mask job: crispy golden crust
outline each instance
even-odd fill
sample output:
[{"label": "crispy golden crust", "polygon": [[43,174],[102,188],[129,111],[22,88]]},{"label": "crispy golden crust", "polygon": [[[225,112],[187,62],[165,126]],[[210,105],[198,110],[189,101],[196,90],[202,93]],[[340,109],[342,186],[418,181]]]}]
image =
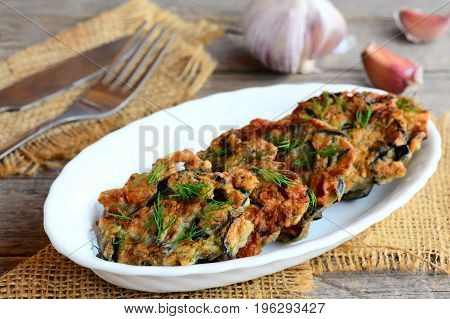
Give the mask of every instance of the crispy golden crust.
[{"label": "crispy golden crust", "polygon": [[251,201],[245,212],[246,217],[254,224],[254,230],[248,240],[246,245],[238,252],[237,257],[247,257],[259,254],[264,246],[269,243],[276,240],[283,229],[297,224],[308,209],[310,201],[307,192],[307,187],[302,184],[295,174],[290,174],[290,178],[297,184],[281,188],[272,182],[262,181],[250,196]]},{"label": "crispy golden crust", "polygon": [[[264,246],[270,242],[276,240],[282,229],[297,224],[307,210],[310,202],[307,192],[307,188],[295,173],[288,170],[285,163],[277,161],[278,148],[270,142],[258,137],[254,137],[247,140],[241,140],[241,131],[229,131],[213,141],[209,149],[199,153],[200,157],[211,160],[213,169],[234,172],[239,169],[253,172],[260,182],[250,195],[250,204],[244,213],[254,225],[254,230],[245,246],[238,253],[237,257],[245,257],[259,254]],[[291,181],[289,185],[278,185],[272,181],[266,179],[260,174],[259,168],[272,172],[280,173]],[[247,184],[246,180],[242,179],[236,184]]]},{"label": "crispy golden crust", "polygon": [[326,93],[317,98],[300,103],[293,114],[300,116],[306,116],[315,117],[326,122],[335,128],[339,128],[347,133],[348,140],[354,147],[356,151],[356,158],[350,174],[345,178],[347,196],[351,199],[360,197],[358,193],[366,195],[374,183],[386,183],[406,175],[406,165],[412,154],[419,149],[422,141],[426,136],[426,126],[429,119],[429,112],[421,108],[414,99],[387,94],[380,94],[369,92],[360,93],[354,92],[342,92],[331,95]]},{"label": "crispy golden crust", "polygon": [[[250,172],[243,170],[237,170],[233,173],[209,172],[210,163],[199,159],[191,153],[179,152],[161,160],[153,165],[153,170],[163,163],[166,168],[160,171],[159,177],[149,184],[150,173],[133,175],[123,188],[102,193],[99,200],[106,207],[98,225],[102,257],[108,260],[137,265],[190,265],[202,260],[210,261],[222,255],[233,258],[246,243],[254,228],[253,224],[244,213],[245,207],[248,203],[248,196],[258,184],[257,178]],[[180,184],[195,189],[194,193],[184,193]],[[175,169],[177,161],[183,161],[185,170],[179,171]],[[232,182],[246,180],[246,184]]]},{"label": "crispy golden crust", "polygon": [[340,199],[345,189],[344,178],[349,175],[355,158],[355,151],[353,147],[347,140],[343,132],[320,120],[307,118],[303,116],[292,115],[276,122],[272,122],[260,119],[255,119],[248,125],[239,130],[233,130],[225,133],[214,140],[208,150],[200,153],[200,157],[210,160],[214,170],[222,171],[237,165],[242,167],[272,165],[276,162],[282,163],[284,168],[297,172],[303,183],[309,186],[315,193],[318,205],[327,207]]}]

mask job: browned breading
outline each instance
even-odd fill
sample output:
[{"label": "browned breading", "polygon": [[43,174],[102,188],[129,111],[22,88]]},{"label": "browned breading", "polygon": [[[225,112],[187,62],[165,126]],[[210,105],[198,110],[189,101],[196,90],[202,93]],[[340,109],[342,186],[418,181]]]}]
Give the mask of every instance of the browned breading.
[{"label": "browned breading", "polygon": [[293,113],[300,116],[308,116],[317,118],[328,123],[332,126],[346,132],[348,140],[354,147],[356,151],[356,158],[350,174],[345,178],[346,190],[346,198],[352,199],[367,195],[374,183],[382,184],[404,176],[406,172],[406,165],[412,154],[419,149],[422,141],[426,136],[426,126],[429,119],[429,112],[421,108],[416,100],[404,97],[399,97],[389,94],[379,94],[371,92],[358,93],[354,92],[343,92],[332,95],[325,93],[319,97],[300,103]]},{"label": "browned breading", "polygon": [[265,245],[277,239],[282,229],[290,227],[299,223],[301,219],[308,209],[310,201],[307,192],[307,187],[301,184],[301,182],[295,174],[292,173],[287,176],[296,183],[282,188],[272,182],[262,180],[258,186],[252,193],[250,197],[250,205],[246,208],[245,213],[246,217],[254,224],[254,230],[249,238],[247,243],[244,247],[240,249],[237,255],[239,257],[247,257],[259,254]]},{"label": "browned breading", "polygon": [[[250,205],[246,210],[246,215],[254,224],[255,228],[246,246],[239,251],[238,257],[245,257],[259,254],[264,246],[270,242],[276,240],[282,229],[297,224],[308,209],[310,200],[307,194],[307,188],[295,173],[288,170],[285,163],[277,161],[278,148],[271,143],[261,138],[256,137],[243,141],[238,137],[239,131],[229,131],[213,141],[209,149],[199,153],[200,157],[210,159],[214,170],[234,172],[237,168],[252,171],[258,178],[259,184],[250,195]],[[288,180],[288,184],[280,185],[276,183],[277,177]],[[239,183],[247,183],[243,179]]]},{"label": "browned breading", "polygon": [[289,116],[281,120],[273,122],[260,119],[253,120],[250,124],[239,130],[233,130],[225,133],[214,140],[208,150],[199,154],[212,162],[213,170],[221,171],[236,165],[255,165],[255,166],[276,161],[283,164],[288,169],[298,173],[303,183],[309,186],[314,192],[317,198],[317,205],[327,207],[342,197],[345,187],[344,178],[349,174],[355,158],[355,151],[351,144],[345,139],[345,134],[322,121],[307,118],[300,116]]},{"label": "browned breading", "polygon": [[[233,258],[246,243],[254,228],[253,224],[244,213],[245,207],[248,203],[248,196],[258,184],[257,178],[250,172],[243,170],[225,173],[207,171],[211,163],[201,160],[190,152],[180,152],[158,161],[153,167],[153,172],[133,176],[123,189],[103,192],[100,199],[105,208],[104,212],[98,224],[102,257],[116,262],[139,265],[186,265],[193,264],[201,260],[210,261],[224,255]],[[184,170],[176,171],[178,161],[184,161]],[[152,178],[156,168],[159,173],[157,178]],[[246,180],[245,184],[232,182]],[[162,163],[165,169],[158,169]],[[143,189],[147,189],[146,196]]]}]

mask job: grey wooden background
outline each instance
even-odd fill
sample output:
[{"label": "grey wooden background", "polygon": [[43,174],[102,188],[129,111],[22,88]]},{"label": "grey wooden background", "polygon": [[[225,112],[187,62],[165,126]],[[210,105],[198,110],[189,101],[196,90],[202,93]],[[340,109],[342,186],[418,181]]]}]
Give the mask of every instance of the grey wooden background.
[{"label": "grey wooden background", "polygon": [[[358,59],[362,48],[371,41],[383,43],[396,36],[398,32],[392,17],[394,11],[403,6],[416,7],[430,12],[443,5],[439,13],[450,13],[450,1],[438,0],[383,0],[373,1],[351,0],[336,0],[332,1],[343,13],[347,20],[350,33],[357,37],[357,46],[350,52],[341,56],[330,56],[321,61],[322,73],[311,75],[282,75],[271,72],[263,67],[248,54],[242,45],[242,37],[237,34],[239,14],[247,2],[246,0],[229,0],[225,1],[209,0],[155,0],[163,7],[171,9],[188,19],[206,17],[222,22],[231,32],[206,48],[219,63],[215,72],[200,92],[199,96],[253,86],[261,86],[282,83],[297,83],[329,80],[344,70],[347,70],[331,82],[367,85],[361,63],[351,66]],[[14,177],[0,181],[0,274],[10,269],[49,243],[42,226],[42,207],[50,186],[59,171],[44,171],[34,178]],[[53,33],[60,31],[88,18],[94,14],[124,2],[120,0],[0,0],[0,58],[5,57],[31,44],[44,40],[47,35],[6,7],[5,3],[21,12]],[[325,298],[341,297],[346,298],[450,298],[450,283],[448,275],[431,273],[384,272],[329,273],[315,279],[314,297]],[[421,45],[410,44],[401,36],[391,40],[387,47],[395,52],[405,55],[425,67],[425,83],[418,91],[416,96],[437,116],[449,110],[450,90],[450,34],[446,35],[437,41]]]}]

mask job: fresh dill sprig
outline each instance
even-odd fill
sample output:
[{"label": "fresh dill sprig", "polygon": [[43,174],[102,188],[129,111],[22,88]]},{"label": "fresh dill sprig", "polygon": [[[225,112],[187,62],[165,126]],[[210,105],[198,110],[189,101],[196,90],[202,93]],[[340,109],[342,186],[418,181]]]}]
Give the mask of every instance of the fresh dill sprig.
[{"label": "fresh dill sprig", "polygon": [[414,107],[411,99],[407,97],[400,97],[396,102],[397,107],[405,112],[423,113],[427,112],[426,110],[415,108],[417,107]]},{"label": "fresh dill sprig", "polygon": [[204,219],[210,219],[213,217],[210,215],[205,215],[205,213],[210,213],[208,212],[216,211],[222,209],[222,207],[226,205],[233,204],[234,202],[233,200],[225,201],[221,201],[211,200],[211,201],[207,203],[206,207],[202,210],[196,213],[196,217],[197,216]]},{"label": "fresh dill sprig", "polygon": [[113,245],[117,245],[121,244],[124,240],[124,237],[118,237],[113,243]]},{"label": "fresh dill sprig", "polygon": [[147,223],[147,227],[148,227],[153,223],[155,224],[156,228],[156,241],[157,243],[161,243],[161,238],[166,231],[171,228],[177,219],[176,217],[175,217],[171,219],[165,224],[164,223],[165,212],[165,208],[161,201],[159,193],[158,196],[154,204],[153,203],[153,208],[151,216]]},{"label": "fresh dill sprig", "polygon": [[159,164],[155,166],[150,173],[147,182],[147,184],[150,185],[158,181],[161,176],[161,175],[165,168],[165,165],[163,164]]},{"label": "fresh dill sprig", "polygon": [[266,151],[262,151],[262,152],[251,154],[246,154],[242,157],[242,161],[248,163],[261,160],[263,157],[264,156],[268,154],[268,152]]},{"label": "fresh dill sprig", "polygon": [[107,212],[107,216],[108,215],[121,220],[132,221],[133,219],[125,214],[120,206],[119,205],[118,210],[119,214],[116,214]]},{"label": "fresh dill sprig", "polygon": [[340,106],[344,112],[347,110],[347,102],[343,99],[342,99],[338,96],[334,94],[333,93],[333,97],[334,99],[336,104]]},{"label": "fresh dill sprig", "polygon": [[205,184],[201,183],[195,184],[188,183],[186,184],[179,184],[171,186],[169,187],[177,194],[170,195],[170,197],[181,200],[192,200],[198,197],[202,197],[209,189],[209,187]]},{"label": "fresh dill sprig", "polygon": [[256,170],[258,174],[262,177],[267,181],[272,182],[278,185],[279,186],[284,186],[297,185],[297,183],[293,180],[280,172],[279,170],[275,169],[265,169],[261,167],[257,167],[253,166],[252,169]]},{"label": "fresh dill sprig", "polygon": [[365,128],[369,122],[372,114],[372,109],[370,105],[368,105],[366,109],[358,110],[356,112],[356,118],[358,125],[359,123],[360,128]]},{"label": "fresh dill sprig", "polygon": [[313,99],[312,103],[313,111],[318,115],[320,119],[323,119],[324,113],[323,109],[322,111],[322,106],[320,102],[316,99]]},{"label": "fresh dill sprig", "polygon": [[278,148],[278,150],[286,154],[288,154],[294,149],[299,146],[301,142],[298,140],[292,141],[287,137],[283,135],[279,137],[278,138],[273,135],[270,135],[268,139],[271,142]]},{"label": "fresh dill sprig", "polygon": [[307,155],[303,152],[300,153],[301,158],[297,158],[294,162],[293,165],[297,167],[297,169],[303,168],[304,167],[311,168],[311,164],[309,159]]},{"label": "fresh dill sprig", "polygon": [[221,157],[225,156],[227,152],[226,151],[224,148],[216,148],[218,149],[211,150],[207,150],[205,153],[205,158],[217,157]]},{"label": "fresh dill sprig", "polygon": [[317,205],[317,200],[316,196],[314,192],[311,188],[308,188],[307,191],[307,193],[310,199],[310,206],[312,206],[314,210],[315,209]]},{"label": "fresh dill sprig", "polygon": [[388,122],[387,124],[384,124],[378,121],[374,124],[376,124],[385,129],[387,129],[394,121],[394,120],[392,117]]},{"label": "fresh dill sprig", "polygon": [[291,145],[291,143],[290,139],[284,136],[281,136],[279,140],[275,143],[278,149],[281,150],[286,150],[290,149]]},{"label": "fresh dill sprig", "polygon": [[321,103],[321,104],[324,108],[325,109],[329,106],[330,106],[332,102],[331,101],[329,93],[326,91],[324,91],[322,95],[324,99],[324,103]]},{"label": "fresh dill sprig", "polygon": [[145,237],[138,237],[138,238],[133,240],[133,244],[138,244],[144,241],[145,239]]},{"label": "fresh dill sprig", "polygon": [[307,152],[305,153],[312,155],[325,155],[329,157],[333,156],[341,152],[342,151],[338,148],[332,148],[333,147],[323,150]]},{"label": "fresh dill sprig", "polygon": [[184,241],[195,238],[201,236],[207,232],[204,228],[198,228],[193,222],[187,231],[185,229],[181,230],[179,234],[176,237],[170,244],[177,244]]}]

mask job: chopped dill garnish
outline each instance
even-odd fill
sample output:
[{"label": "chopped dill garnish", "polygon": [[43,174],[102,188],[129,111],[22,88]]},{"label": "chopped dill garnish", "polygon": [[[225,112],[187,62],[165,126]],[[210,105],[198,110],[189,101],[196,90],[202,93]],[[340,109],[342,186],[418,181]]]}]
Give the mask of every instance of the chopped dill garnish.
[{"label": "chopped dill garnish", "polygon": [[204,235],[207,231],[203,228],[198,228],[193,222],[187,231],[185,229],[181,230],[179,234],[176,237],[170,244],[175,244],[191,239]]},{"label": "chopped dill garnish", "polygon": [[290,139],[284,136],[281,136],[279,140],[276,143],[277,148],[280,150],[287,150],[291,147],[291,143]]},{"label": "chopped dill garnish", "polygon": [[372,109],[370,105],[368,105],[366,109],[356,111],[356,118],[358,125],[359,123],[360,128],[365,128],[369,122],[372,114]]},{"label": "chopped dill garnish", "polygon": [[392,117],[387,124],[384,124],[378,121],[377,120],[376,124],[385,129],[387,129],[394,121],[394,120]]},{"label": "chopped dill garnish", "polygon": [[342,99],[338,96],[334,94],[333,93],[333,97],[334,99],[336,104],[340,106],[344,112],[347,110],[347,102],[343,99]]},{"label": "chopped dill garnish", "polygon": [[202,197],[209,189],[209,187],[205,184],[201,183],[195,184],[188,183],[186,184],[179,184],[169,187],[177,194],[175,194],[169,196],[180,200],[192,200],[198,197]]},{"label": "chopped dill garnish", "polygon": [[242,161],[248,163],[261,160],[263,157],[264,156],[268,154],[268,152],[266,151],[262,151],[262,152],[251,154],[246,154],[242,157]]},{"label": "chopped dill garnish", "polygon": [[165,168],[165,165],[163,164],[159,164],[155,166],[150,173],[147,182],[147,184],[150,185],[158,181],[161,176],[161,175]]},{"label": "chopped dill garnish", "polygon": [[279,170],[275,169],[265,169],[261,167],[257,167],[253,166],[252,169],[256,170],[260,176],[261,176],[267,181],[272,182],[278,185],[279,186],[284,186],[297,185],[297,183],[293,180],[280,172]]},{"label": "chopped dill garnish", "polygon": [[118,245],[120,244],[124,241],[124,237],[118,237],[120,238],[116,238],[116,239],[113,243],[113,245]]},{"label": "chopped dill garnish", "polygon": [[318,100],[314,99],[313,98],[312,105],[313,107],[313,111],[318,115],[320,119],[323,119],[324,113],[323,109],[322,111],[322,106],[320,102]]},{"label": "chopped dill garnish", "polygon": [[316,196],[314,192],[311,188],[308,188],[307,191],[307,193],[310,199],[310,206],[312,206],[314,210],[315,209],[317,205],[317,200]]},{"label": "chopped dill garnish", "polygon": [[121,220],[132,221],[133,219],[125,214],[120,206],[118,208],[118,212],[121,214],[116,214],[107,212],[107,216],[108,215]]},{"label": "chopped dill garnish", "polygon": [[164,223],[165,212],[165,208],[161,201],[159,193],[158,196],[154,204],[153,203],[153,208],[151,216],[147,223],[147,227],[150,227],[152,223],[154,223],[156,227],[156,241],[157,243],[161,243],[161,238],[166,231],[172,227],[175,222],[177,218],[175,217],[171,219],[165,224]]},{"label": "chopped dill garnish", "polygon": [[223,148],[216,148],[218,149],[211,150],[207,150],[205,153],[205,158],[218,157],[222,157],[226,155],[227,153],[227,151]]},{"label": "chopped dill garnish", "polygon": [[331,101],[329,94],[327,91],[324,91],[322,95],[323,95],[324,101],[325,102],[320,104],[326,109],[329,105],[330,106],[332,102]]},{"label": "chopped dill garnish", "polygon": [[298,140],[292,141],[287,137],[283,135],[279,137],[278,138],[273,135],[270,135],[268,139],[271,142],[278,148],[278,150],[286,154],[288,154],[294,149],[300,145],[300,141]]},{"label": "chopped dill garnish", "polygon": [[293,164],[293,165],[297,167],[297,169],[304,168],[304,167],[311,168],[311,164],[309,159],[307,155],[303,152],[299,154],[301,157],[302,158],[297,158]]},{"label": "chopped dill garnish", "polygon": [[330,148],[322,150],[316,151],[303,152],[299,153],[299,156],[301,156],[294,161],[293,165],[297,167],[298,169],[306,167],[311,168],[311,164],[308,155],[324,155],[328,157],[331,157],[342,152],[342,150],[338,148]]},{"label": "chopped dill garnish", "polygon": [[329,157],[333,156],[341,152],[342,151],[338,148],[328,148],[328,149],[316,151],[307,152],[307,154],[314,155],[325,155]]},{"label": "chopped dill garnish", "polygon": [[138,237],[138,238],[133,240],[133,244],[138,244],[144,241],[145,239],[145,237]]},{"label": "chopped dill garnish", "polygon": [[216,211],[222,209],[222,207],[226,205],[232,204],[235,202],[231,200],[227,201],[221,201],[211,200],[211,201],[207,203],[206,207],[202,210],[196,213],[196,217],[197,216],[204,219],[210,219],[213,217],[210,215],[205,215],[205,213],[210,213],[208,212]]},{"label": "chopped dill garnish", "polygon": [[412,100],[407,97],[400,97],[396,102],[397,107],[405,112],[426,113],[424,112],[428,112],[425,110],[419,109],[413,106]]}]

